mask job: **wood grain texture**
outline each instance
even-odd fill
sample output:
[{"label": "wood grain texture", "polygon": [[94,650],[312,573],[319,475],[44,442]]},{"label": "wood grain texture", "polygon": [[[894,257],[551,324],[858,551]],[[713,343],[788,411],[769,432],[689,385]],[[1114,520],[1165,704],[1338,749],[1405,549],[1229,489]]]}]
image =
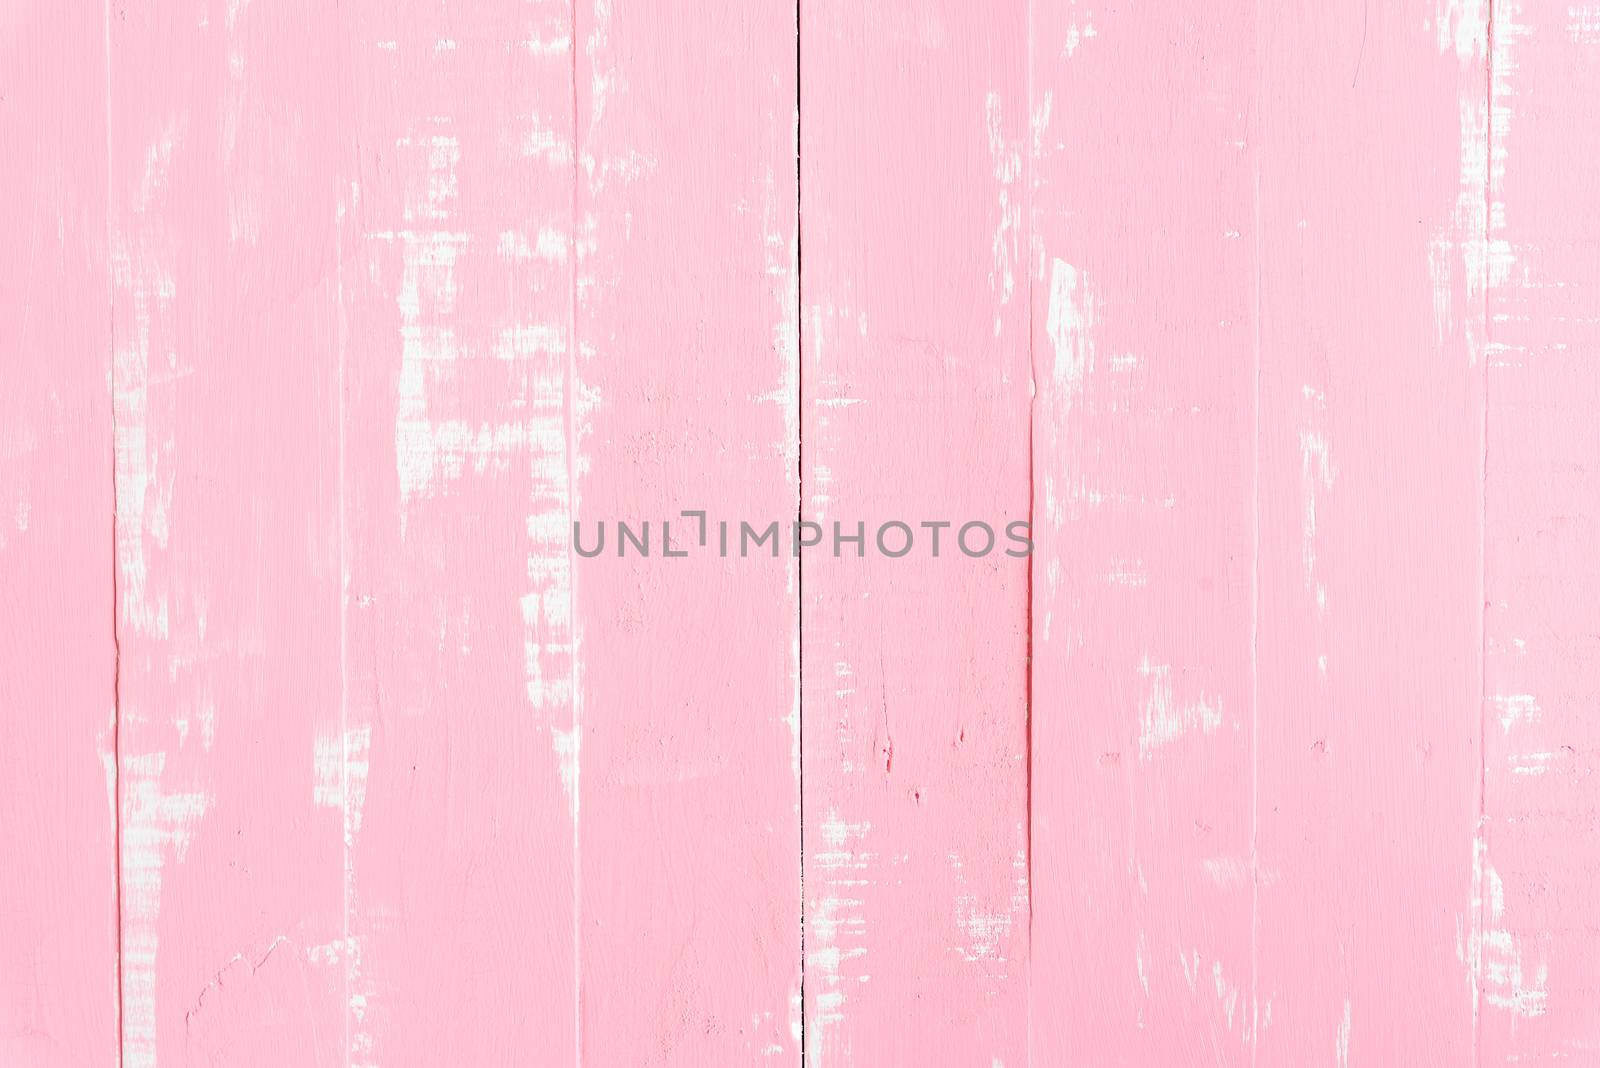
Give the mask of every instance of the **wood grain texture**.
[{"label": "wood grain texture", "polygon": [[[574,624],[577,648],[580,1046],[584,1063],[732,1065],[794,1058],[799,1044],[799,788],[797,762],[797,596],[792,558],[715,556],[716,534],[687,558],[664,558],[660,535],[670,522],[676,552],[693,545],[698,526],[680,512],[703,509],[708,522],[787,522],[796,512],[795,350],[795,20],[793,3],[741,0],[629,3],[600,0],[577,7],[576,341],[573,393],[574,513],[592,536],[601,521],[611,526],[607,553],[574,564]],[[653,531],[652,557],[616,555],[618,521]]]},{"label": "wood grain texture", "polygon": [[1473,853],[1480,764],[1484,138],[1486,74],[1482,7],[1262,5],[1260,28],[1259,612],[1258,617],[1256,1019],[1258,1064],[1472,1062]]},{"label": "wood grain texture", "polygon": [[[1021,3],[872,6],[819,1],[801,5],[803,314],[801,399],[804,517],[824,530],[824,544],[804,557],[802,627],[806,918],[806,1054],[810,1064],[1021,1063],[1026,1057],[1028,904],[1026,721],[1027,563],[1004,554],[1006,524],[1028,518],[1028,347],[1024,157],[1028,124],[1025,6]],[[959,551],[959,528],[972,520],[991,524],[1001,545],[979,560]],[[880,523],[907,523],[916,548],[897,560],[877,549]],[[835,544],[835,522],[848,537],[863,523],[867,545]],[[948,522],[937,559],[925,522]]]},{"label": "wood grain texture", "polygon": [[1593,844],[1600,797],[1593,770],[1600,731],[1593,712],[1600,685],[1600,636],[1593,621],[1600,575],[1594,552],[1600,496],[1600,446],[1593,415],[1600,390],[1600,263],[1595,256],[1600,224],[1590,206],[1600,173],[1595,137],[1600,121],[1600,10],[1593,6],[1507,2],[1494,4],[1488,291],[1488,418],[1486,436],[1484,819],[1479,846],[1477,990],[1483,1063],[1584,1063],[1600,1056],[1600,958]]},{"label": "wood grain texture", "polygon": [[1252,1013],[1254,486],[1256,62],[1251,4],[1084,11],[1074,6],[1036,5],[1032,45],[1034,71],[1032,320],[1035,375],[1032,731],[1034,1062],[1041,1064],[1246,1063],[1256,1031]]},{"label": "wood grain texture", "polygon": [[115,1064],[118,1022],[115,776],[115,666],[110,322],[107,307],[105,54],[100,14],[94,9],[18,1],[0,8],[0,283],[0,617],[0,1065]]},{"label": "wood grain texture", "polygon": [[317,804],[317,740],[338,733],[340,721],[339,388],[336,222],[342,142],[330,97],[337,53],[310,4],[230,5],[194,2],[120,7],[109,13],[112,291],[116,389],[122,956],[122,1063],[129,1068],[160,1063],[342,1064],[343,972],[320,948],[339,942],[342,929],[342,821],[337,807]]},{"label": "wood grain texture", "polygon": [[111,225],[116,384],[123,1045],[121,1062],[342,1063],[342,971],[319,948],[338,942],[342,931],[341,816],[317,800],[316,742],[340,727],[339,390],[336,225],[341,130],[323,101],[332,89],[333,37],[314,31],[308,5],[242,7],[199,2],[113,11],[108,30],[111,65]]},{"label": "wood grain texture", "polygon": [[[1595,528],[1600,266],[1591,191],[1600,179],[1600,7],[1515,0],[1347,4],[684,0],[187,0],[50,6],[14,0],[0,18],[0,721],[0,1065],[1000,1065],[1582,1063],[1600,1056],[1594,869]],[[986,522],[997,544],[974,556],[959,528]],[[1033,559],[1007,553],[1016,522],[1032,522]],[[650,547],[623,552],[623,522]]]},{"label": "wood grain texture", "polygon": [[572,267],[571,8],[563,2],[477,4],[470,10],[373,2],[341,5],[338,98],[350,178],[339,187],[338,284],[342,314],[345,717],[342,730],[319,737],[319,798],[343,813],[346,856],[346,1054],[351,1065],[573,1063],[576,1049],[574,794],[568,409]]},{"label": "wood grain texture", "polygon": [[[1036,461],[1041,553],[1036,565],[1034,713],[1035,989],[1062,990],[1077,1011],[1035,1016],[1035,1050],[1129,1063],[1195,1059],[1283,1063],[1471,1053],[1472,813],[1476,802],[1483,310],[1483,13],[1244,8],[1207,14],[1040,18],[1033,39],[1040,128],[1034,211],[1040,228],[1035,333],[1041,382]],[[1169,42],[1145,93],[1116,74],[1143,69],[1151,41]],[[1077,704],[1082,720],[1054,719]]]}]

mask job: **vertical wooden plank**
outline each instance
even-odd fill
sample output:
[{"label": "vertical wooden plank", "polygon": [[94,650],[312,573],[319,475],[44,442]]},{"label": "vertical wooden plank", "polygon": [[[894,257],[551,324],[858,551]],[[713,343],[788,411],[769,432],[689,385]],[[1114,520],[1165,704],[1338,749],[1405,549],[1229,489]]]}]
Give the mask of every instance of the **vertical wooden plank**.
[{"label": "vertical wooden plank", "polygon": [[97,6],[22,2],[0,9],[0,172],[0,320],[6,324],[0,340],[0,748],[7,760],[0,784],[0,1056],[5,1065],[113,1064],[117,1036],[114,674],[111,405],[109,387],[111,348],[105,271],[106,95],[103,23]]},{"label": "vertical wooden plank", "polygon": [[335,36],[323,31],[324,5],[306,2],[250,4],[191,0],[169,4],[116,4],[109,8],[111,193],[121,719],[120,754],[123,1064],[342,1064],[342,971],[325,948],[342,937],[340,806],[322,804],[317,742],[338,730],[340,584],[336,217],[342,147],[334,109]]},{"label": "vertical wooden plank", "polygon": [[[1028,284],[1026,267],[1027,10],[1024,3],[869,5],[823,0],[801,4],[802,374],[803,510],[824,538],[802,558],[807,1057],[810,1064],[1023,1063],[1026,1059],[1028,909],[1026,688],[1028,561],[1008,555],[1007,524],[1028,519]],[[972,521],[990,524],[996,544],[979,558],[961,552],[957,534]],[[913,549],[898,559],[879,550],[877,532],[890,521],[907,524]],[[905,535],[890,528],[886,545],[897,552]],[[985,549],[982,530],[966,535],[973,551]],[[862,547],[834,539],[864,534]]]},{"label": "vertical wooden plank", "polygon": [[1100,9],[1036,3],[1034,16],[1033,335],[1036,380],[1034,508],[1038,549],[1033,562],[1033,1058],[1039,1064],[1248,1064],[1252,1038],[1252,827],[1255,246],[1255,52],[1252,2]]},{"label": "vertical wooden plank", "polygon": [[1600,127],[1600,6],[1495,2],[1491,41],[1493,78],[1485,572],[1485,811],[1478,896],[1480,940],[1476,953],[1483,1063],[1591,1061],[1600,1049],[1600,948],[1597,944],[1595,821],[1600,814],[1600,783],[1593,774],[1600,731],[1593,709],[1600,686],[1600,640],[1594,607],[1600,595],[1600,566],[1595,557],[1600,486],[1600,441],[1593,426],[1600,395],[1600,220],[1592,206],[1600,169],[1593,138]]},{"label": "vertical wooden plank", "polygon": [[346,319],[346,727],[318,738],[347,798],[349,1058],[352,1065],[573,1064],[576,1039],[567,388],[572,290],[571,8],[565,2],[340,6],[354,171],[342,199],[339,273]]},{"label": "vertical wooden plank", "polygon": [[[577,256],[574,499],[589,538],[605,522],[611,539],[604,554],[574,563],[575,637],[578,652],[581,1055],[586,1064],[741,1064],[794,1057],[798,1046],[799,902],[796,674],[797,611],[793,560],[717,556],[715,528],[703,547],[683,510],[704,510],[709,522],[789,523],[796,513],[795,356],[795,7],[785,0],[662,3],[586,0],[577,5]],[[651,556],[615,556],[618,520],[653,531]],[[664,558],[660,538],[666,522],[684,558]]]},{"label": "vertical wooden plank", "polygon": [[1482,5],[1261,5],[1259,477],[1257,992],[1258,1064],[1469,1063],[1472,1058],[1472,870],[1480,765],[1485,82]]}]

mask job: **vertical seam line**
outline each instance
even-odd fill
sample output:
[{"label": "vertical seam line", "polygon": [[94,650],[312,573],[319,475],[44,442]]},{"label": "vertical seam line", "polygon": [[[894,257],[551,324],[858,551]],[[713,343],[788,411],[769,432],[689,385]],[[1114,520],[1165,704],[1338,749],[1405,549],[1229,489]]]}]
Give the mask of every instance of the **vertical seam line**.
[{"label": "vertical seam line", "polygon": [[[575,396],[578,386],[578,358],[579,342],[576,317],[578,274],[578,193],[580,144],[578,118],[578,0],[569,0],[569,81],[571,156],[571,183],[569,193],[568,249],[569,294],[566,382],[563,408],[566,470],[566,511],[576,540],[576,457],[577,439]],[[577,571],[569,542],[567,575],[570,732],[572,749],[571,814],[573,981],[572,997],[574,1066],[582,1066],[581,857],[579,828],[581,759],[579,666],[579,625],[576,593]]]},{"label": "vertical seam line", "polygon": [[1487,510],[1490,334],[1491,328],[1490,303],[1492,272],[1488,265],[1494,196],[1494,1],[1488,0],[1485,8],[1484,133],[1484,211],[1481,254],[1484,260],[1482,379],[1481,399],[1478,540],[1479,685],[1477,738],[1478,746],[1477,806],[1472,868],[1474,940],[1471,982],[1472,1061],[1475,1066],[1481,1064],[1481,1008],[1483,913],[1482,875],[1487,847],[1487,743],[1486,739],[1487,667]]},{"label": "vertical seam line", "polygon": [[1251,601],[1250,635],[1251,721],[1250,762],[1250,835],[1251,881],[1250,964],[1251,987],[1251,1065],[1257,1064],[1260,1028],[1259,963],[1260,912],[1259,805],[1260,773],[1260,677],[1259,654],[1260,615],[1261,461],[1262,283],[1262,245],[1261,160],[1264,137],[1262,23],[1261,3],[1257,0],[1254,12],[1254,64],[1252,152],[1252,191],[1254,236],[1252,370]]},{"label": "vertical seam line", "polygon": [[115,285],[111,270],[112,244],[112,207],[111,178],[112,160],[110,0],[102,4],[102,51],[104,76],[105,164],[104,239],[110,379],[112,528],[111,575],[111,612],[113,655],[112,779],[114,908],[115,926],[116,1031],[117,1065],[123,1064],[125,1041],[125,985],[124,981],[121,763],[122,759],[121,715],[120,568],[120,497],[118,475],[119,441],[115,315]]},{"label": "vertical seam line", "polygon": [[[795,108],[794,131],[795,172],[795,350],[793,356],[795,362],[796,542],[805,513],[804,474],[804,365],[803,194],[802,27],[801,0],[795,0]],[[796,770],[798,805],[800,914],[799,919],[800,984],[799,1039],[800,1064],[805,1065],[808,1054],[806,984],[807,964],[806,949],[804,723],[804,556],[797,551],[795,560],[796,592]]]},{"label": "vertical seam line", "polygon": [[[1026,98],[1023,134],[1026,164],[1024,168],[1025,242],[1023,253],[1027,281],[1025,322],[1029,389],[1027,412],[1027,513],[1029,537],[1033,539],[1035,514],[1036,445],[1035,430],[1037,391],[1034,345],[1034,216],[1035,140],[1033,134],[1035,101],[1034,30],[1034,3],[1028,0],[1026,11],[1025,42],[1025,88]],[[1027,910],[1026,924],[1028,957],[1026,980],[1026,1019],[1025,1046],[1027,1062],[1032,1065],[1033,1051],[1034,824],[1034,561],[1031,551],[1027,561],[1025,588],[1024,701],[1025,790]]]},{"label": "vertical seam line", "polygon": [[[353,871],[350,795],[350,739],[348,709],[348,597],[349,587],[348,536],[346,520],[347,430],[347,323],[344,284],[344,238],[346,213],[342,210],[342,191],[336,212],[335,248],[336,252],[336,297],[338,369],[337,375],[338,461],[337,488],[339,559],[339,699],[341,799],[341,952],[344,998],[341,1007],[343,1063],[350,1065],[350,992],[353,948],[350,933],[351,921],[350,908]],[[360,156],[358,147],[356,155],[356,171],[359,178]]]}]

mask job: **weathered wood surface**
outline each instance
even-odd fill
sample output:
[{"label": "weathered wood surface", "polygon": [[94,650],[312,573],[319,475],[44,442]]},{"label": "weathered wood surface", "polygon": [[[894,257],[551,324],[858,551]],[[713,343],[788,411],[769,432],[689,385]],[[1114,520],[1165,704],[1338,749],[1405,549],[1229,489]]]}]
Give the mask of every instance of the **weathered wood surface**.
[{"label": "weathered wood surface", "polygon": [[[216,0],[71,6],[12,0],[0,15],[0,306],[8,322],[0,348],[0,1063],[31,1065],[1582,1063],[1600,1048],[1595,907],[1596,455],[1600,9],[1579,4],[1166,5],[496,0],[481,4]],[[1008,554],[1010,523],[1031,523],[1032,557]],[[963,525],[992,528],[996,548],[969,555]],[[620,553],[623,523],[652,549]]]}]

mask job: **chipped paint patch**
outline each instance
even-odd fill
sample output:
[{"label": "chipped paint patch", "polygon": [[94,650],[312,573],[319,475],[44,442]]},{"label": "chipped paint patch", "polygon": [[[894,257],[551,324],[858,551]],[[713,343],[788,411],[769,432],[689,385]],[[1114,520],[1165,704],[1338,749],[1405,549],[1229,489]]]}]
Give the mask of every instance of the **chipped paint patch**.
[{"label": "chipped paint patch", "polygon": [[1548,965],[1542,961],[1529,964],[1522,941],[1505,924],[1505,888],[1499,872],[1482,857],[1488,848],[1480,836],[1475,847],[1480,859],[1481,882],[1475,892],[1480,895],[1474,903],[1475,911],[1482,916],[1482,927],[1473,950],[1474,970],[1479,994],[1487,1004],[1526,1018],[1544,1015],[1548,1005]]},{"label": "chipped paint patch", "polygon": [[1139,745],[1141,760],[1148,760],[1158,751],[1196,732],[1211,734],[1221,726],[1223,713],[1220,699],[1201,692],[1186,700],[1177,700],[1174,695],[1173,671],[1170,665],[1155,663],[1147,656],[1142,659],[1138,669],[1140,677],[1145,681],[1146,693],[1141,710]]},{"label": "chipped paint patch", "polygon": [[1000,337],[1005,318],[1004,309],[1011,301],[1015,287],[1015,273],[1021,254],[1022,197],[1018,197],[1015,189],[1023,172],[1020,146],[1006,138],[1004,127],[1000,94],[992,91],[986,95],[985,112],[988,147],[998,188],[997,220],[992,243],[993,265],[989,277],[990,288],[997,298],[993,329],[995,337]]},{"label": "chipped paint patch", "polygon": [[834,1031],[843,1024],[847,991],[858,961],[866,956],[867,933],[864,896],[875,854],[862,848],[871,824],[845,822],[836,811],[829,811],[820,830],[825,849],[813,853],[808,859],[821,885],[808,910],[806,975],[819,986],[814,998],[815,1008],[807,1021],[807,1061],[813,1065],[822,1064]]},{"label": "chipped paint patch", "polygon": [[130,1068],[154,1068],[157,1062],[157,958],[160,945],[158,920],[161,903],[163,874],[168,863],[182,864],[193,833],[205,813],[210,798],[199,790],[167,792],[162,783],[166,762],[165,753],[142,755],[124,754],[121,775],[123,786],[121,849],[123,938],[122,971],[123,1003],[123,1063]]},{"label": "chipped paint patch", "polygon": [[1082,394],[1087,374],[1093,370],[1094,362],[1093,330],[1095,318],[1095,301],[1091,290],[1080,270],[1057,258],[1051,266],[1047,328],[1054,352],[1053,375],[1062,405],[1070,411],[1074,397]]}]

